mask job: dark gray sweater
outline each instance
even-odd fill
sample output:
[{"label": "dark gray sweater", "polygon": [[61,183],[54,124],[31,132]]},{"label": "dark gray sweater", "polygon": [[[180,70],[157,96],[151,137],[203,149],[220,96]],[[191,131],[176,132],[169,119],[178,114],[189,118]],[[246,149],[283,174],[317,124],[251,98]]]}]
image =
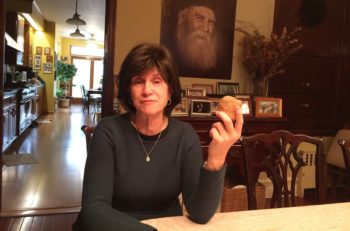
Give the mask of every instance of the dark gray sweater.
[{"label": "dark gray sweater", "polygon": [[[138,221],[144,219],[182,215],[182,210],[177,196],[182,193],[189,218],[195,222],[205,223],[211,218],[218,206],[222,195],[225,167],[216,172],[206,170],[202,167],[203,163],[201,145],[198,137],[191,125],[170,117],[168,127],[163,133],[150,156],[151,162],[145,162],[145,155],[135,129],[130,123],[128,113],[120,116],[108,117],[101,120],[94,132],[86,162],[83,187],[82,208],[78,220],[74,226],[74,230],[129,230],[153,230],[153,228]],[[144,141],[147,151],[155,143]]]}]

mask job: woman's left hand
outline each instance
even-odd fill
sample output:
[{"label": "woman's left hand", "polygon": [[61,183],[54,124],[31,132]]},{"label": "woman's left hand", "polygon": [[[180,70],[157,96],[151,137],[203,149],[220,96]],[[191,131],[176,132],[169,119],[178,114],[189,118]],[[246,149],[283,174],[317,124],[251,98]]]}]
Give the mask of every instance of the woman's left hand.
[{"label": "woman's left hand", "polygon": [[213,124],[209,134],[212,139],[209,145],[208,150],[208,157],[206,167],[206,169],[214,171],[221,169],[224,164],[228,150],[239,138],[240,140],[243,124],[243,116],[240,107],[236,106],[235,109],[236,120],[234,126],[232,120],[225,112],[221,111],[217,111],[216,115],[221,121]]}]

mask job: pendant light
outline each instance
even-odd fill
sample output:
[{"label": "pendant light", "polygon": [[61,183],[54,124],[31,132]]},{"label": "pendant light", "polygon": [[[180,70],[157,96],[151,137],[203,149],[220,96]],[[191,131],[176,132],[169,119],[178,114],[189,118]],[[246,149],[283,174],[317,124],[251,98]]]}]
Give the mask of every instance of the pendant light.
[{"label": "pendant light", "polygon": [[75,31],[76,32],[71,33],[70,36],[73,37],[77,37],[84,38],[85,36],[85,35],[81,33],[78,26],[77,27]]},{"label": "pendant light", "polygon": [[76,0],[76,4],[75,13],[72,18],[67,19],[66,22],[67,23],[73,25],[86,25],[86,22],[80,18],[80,16],[77,12],[77,0]]}]

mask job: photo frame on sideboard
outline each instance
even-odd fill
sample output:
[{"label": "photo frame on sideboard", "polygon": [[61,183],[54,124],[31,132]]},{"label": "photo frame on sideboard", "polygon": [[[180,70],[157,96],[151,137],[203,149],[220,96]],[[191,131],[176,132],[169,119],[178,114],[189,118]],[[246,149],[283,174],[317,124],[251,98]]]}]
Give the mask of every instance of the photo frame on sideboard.
[{"label": "photo frame on sideboard", "polygon": [[180,103],[174,107],[174,108],[171,113],[172,116],[189,116],[189,110],[188,99],[186,98],[182,98]]},{"label": "photo frame on sideboard", "polygon": [[212,114],[212,110],[211,105],[212,107],[212,101],[208,100],[206,100],[192,99],[191,102],[190,111],[190,115],[193,116],[211,116]]},{"label": "photo frame on sideboard", "polygon": [[249,94],[239,94],[235,95],[235,98],[242,101],[241,109],[244,116],[253,116],[252,99],[251,95]]},{"label": "photo frame on sideboard", "polygon": [[186,91],[186,96],[189,97],[205,97],[206,95],[206,89],[204,88],[187,88]]},{"label": "photo frame on sideboard", "polygon": [[206,95],[209,94],[214,94],[214,85],[212,84],[203,84],[193,83],[192,86],[192,88],[205,88],[206,90]]},{"label": "photo frame on sideboard", "polygon": [[255,97],[255,117],[282,117],[282,100],[281,98],[265,97]]},{"label": "photo frame on sideboard", "polygon": [[235,96],[233,95],[239,94],[239,83],[225,82],[217,82],[217,88],[216,92],[217,94],[226,95],[230,95]]}]

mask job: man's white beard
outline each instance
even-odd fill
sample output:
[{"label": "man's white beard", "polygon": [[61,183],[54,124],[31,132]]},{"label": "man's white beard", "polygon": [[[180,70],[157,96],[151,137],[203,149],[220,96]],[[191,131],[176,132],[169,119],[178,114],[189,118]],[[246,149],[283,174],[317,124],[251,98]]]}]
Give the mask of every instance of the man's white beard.
[{"label": "man's white beard", "polygon": [[207,71],[215,67],[217,59],[217,45],[216,40],[214,37],[199,31],[194,31],[190,33],[186,33],[184,29],[180,29],[177,34],[177,43],[179,51],[180,57],[183,59],[182,62],[186,63],[186,64],[202,71]]}]

